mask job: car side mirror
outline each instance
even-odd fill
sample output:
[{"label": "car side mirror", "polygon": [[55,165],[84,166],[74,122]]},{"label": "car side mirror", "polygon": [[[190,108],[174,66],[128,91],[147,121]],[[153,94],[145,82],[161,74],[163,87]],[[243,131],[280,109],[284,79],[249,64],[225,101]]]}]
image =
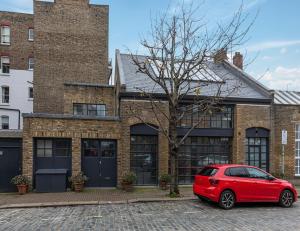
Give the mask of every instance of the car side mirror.
[{"label": "car side mirror", "polygon": [[272,181],[276,179],[276,178],[270,175],[268,175],[267,178],[267,180]]}]

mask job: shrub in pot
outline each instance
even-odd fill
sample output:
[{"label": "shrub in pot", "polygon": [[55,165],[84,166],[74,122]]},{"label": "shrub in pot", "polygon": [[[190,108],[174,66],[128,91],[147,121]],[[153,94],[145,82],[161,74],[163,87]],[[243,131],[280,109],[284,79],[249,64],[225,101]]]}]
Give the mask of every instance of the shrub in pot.
[{"label": "shrub in pot", "polygon": [[19,194],[22,195],[27,193],[28,191],[29,186],[30,182],[30,181],[27,176],[22,175],[18,175],[16,176],[11,179],[11,183],[17,186]]},{"label": "shrub in pot", "polygon": [[85,173],[81,172],[79,174],[69,177],[69,180],[72,184],[72,188],[73,188],[75,192],[82,192],[84,187],[84,183],[89,179],[83,174]]},{"label": "shrub in pot", "polygon": [[133,191],[133,185],[135,181],[136,183],[137,178],[136,174],[134,172],[130,172],[128,173],[123,176],[121,184],[122,184],[122,189],[128,192],[129,192]]},{"label": "shrub in pot", "polygon": [[167,174],[164,174],[160,176],[159,181],[160,188],[163,190],[167,190],[168,188],[168,186],[171,181],[171,176]]}]

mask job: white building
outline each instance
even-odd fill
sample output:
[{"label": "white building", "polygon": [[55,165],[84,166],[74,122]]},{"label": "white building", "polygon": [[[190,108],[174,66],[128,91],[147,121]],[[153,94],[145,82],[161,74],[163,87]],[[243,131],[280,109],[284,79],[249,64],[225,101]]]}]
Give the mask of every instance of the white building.
[{"label": "white building", "polygon": [[33,16],[29,14],[6,12],[0,12],[0,130],[19,130],[23,128],[22,113],[31,113],[33,110],[33,71],[34,67],[33,44],[34,37],[33,30]]}]

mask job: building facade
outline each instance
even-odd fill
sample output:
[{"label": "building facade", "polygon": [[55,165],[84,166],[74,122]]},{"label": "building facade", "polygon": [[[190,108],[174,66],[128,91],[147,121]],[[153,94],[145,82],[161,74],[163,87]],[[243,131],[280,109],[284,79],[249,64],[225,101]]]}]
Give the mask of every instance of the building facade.
[{"label": "building facade", "polygon": [[1,36],[0,51],[1,60],[0,71],[0,84],[1,90],[0,113],[0,129],[22,129],[23,124],[22,113],[31,113],[33,108],[33,77],[34,61],[33,44],[34,40],[33,27],[33,15],[29,14],[25,14],[8,12],[0,12],[0,32]]},{"label": "building facade", "polygon": [[[32,179],[34,188],[36,171],[40,169],[68,169],[68,176],[83,171],[89,178],[88,187],[119,187],[123,174],[134,171],[138,177],[136,185],[145,185],[156,186],[160,175],[169,172],[169,154],[167,138],[155,128],[168,129],[168,122],[161,113],[151,110],[151,104],[148,98],[141,94],[140,89],[151,91],[153,95],[159,99],[160,108],[162,112],[168,113],[168,104],[161,89],[153,87],[151,80],[138,72],[129,55],[116,51],[114,85],[109,84],[111,70],[109,66],[108,56],[109,6],[89,4],[88,0],[57,0],[53,2],[34,1],[33,25],[35,32],[33,53],[35,58],[35,65],[33,77],[34,85],[34,100],[33,113],[23,113],[24,124],[21,136],[22,150],[20,155],[21,165],[16,160],[16,166],[22,168],[22,173]],[[296,179],[300,174],[299,161],[300,109],[299,93],[294,93],[292,102],[284,103],[276,98],[281,92],[272,92],[243,71],[243,62],[242,55],[237,53],[234,58],[234,64],[229,63],[224,55],[208,63],[209,70],[223,83],[226,89],[238,83],[241,87],[223,100],[221,105],[222,110],[216,111],[209,115],[204,115],[199,108],[195,108],[192,115],[182,118],[181,125],[176,129],[180,137],[197,121],[202,121],[193,131],[181,147],[178,167],[180,184],[191,184],[194,176],[204,166],[211,163],[242,163],[257,166],[269,172],[279,175],[284,167],[286,177]],[[288,143],[285,147],[285,160],[282,159],[281,132],[284,128],[288,131]],[[201,87],[201,94],[205,97],[212,96],[217,82]],[[183,109],[192,103],[194,95],[189,95],[182,103]],[[3,145],[11,147],[7,135],[2,135]],[[0,153],[0,158],[8,160],[12,155]],[[138,59],[147,59],[143,55]],[[290,94],[284,99],[290,99]]]}]

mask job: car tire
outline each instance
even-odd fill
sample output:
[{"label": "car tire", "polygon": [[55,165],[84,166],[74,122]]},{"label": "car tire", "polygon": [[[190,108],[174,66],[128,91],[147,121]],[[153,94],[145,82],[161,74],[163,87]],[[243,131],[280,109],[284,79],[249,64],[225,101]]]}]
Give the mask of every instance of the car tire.
[{"label": "car tire", "polygon": [[235,203],[235,194],[230,190],[226,190],[222,192],[220,196],[219,202],[219,206],[224,209],[227,210],[232,209],[234,207]]},{"label": "car tire", "polygon": [[283,191],[280,196],[279,200],[279,204],[281,207],[288,208],[292,206],[294,202],[294,195],[292,191],[291,193],[291,191],[287,189]]}]

